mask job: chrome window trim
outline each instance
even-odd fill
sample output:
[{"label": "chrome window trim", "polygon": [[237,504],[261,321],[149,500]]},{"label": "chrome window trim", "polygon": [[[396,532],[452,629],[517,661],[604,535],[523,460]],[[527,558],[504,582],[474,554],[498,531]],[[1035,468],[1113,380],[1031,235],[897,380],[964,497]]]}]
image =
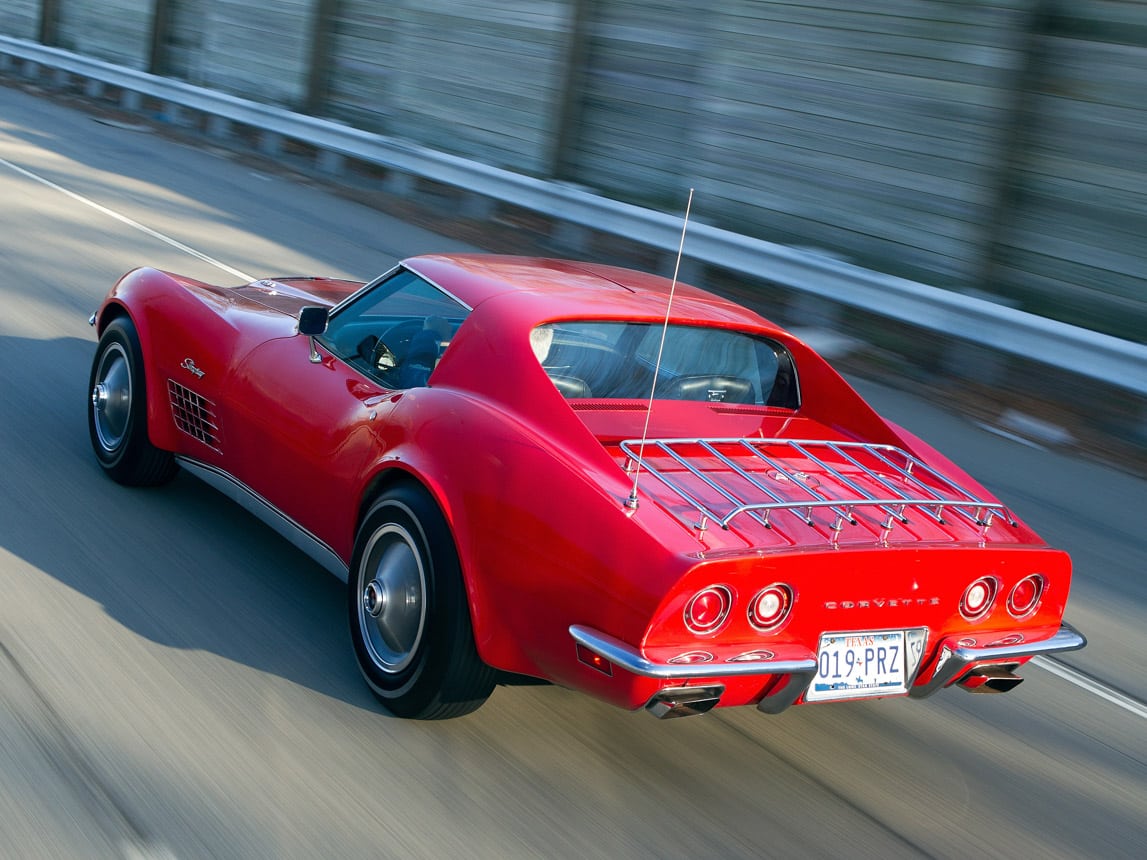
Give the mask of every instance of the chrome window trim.
[{"label": "chrome window trim", "polygon": [[330,316],[332,317],[370,290],[374,289],[380,283],[394,274],[403,267],[401,263],[399,263],[375,278],[365,283],[360,289],[355,291],[341,301],[330,308]]},{"label": "chrome window trim", "polygon": [[396,274],[401,270],[409,271],[448,297],[470,313],[475,309],[459,298],[432,278],[428,277],[413,266],[408,265],[406,261],[402,261],[367,283],[362,287],[335,305],[330,310],[330,317],[334,317],[338,313],[383,282]]}]

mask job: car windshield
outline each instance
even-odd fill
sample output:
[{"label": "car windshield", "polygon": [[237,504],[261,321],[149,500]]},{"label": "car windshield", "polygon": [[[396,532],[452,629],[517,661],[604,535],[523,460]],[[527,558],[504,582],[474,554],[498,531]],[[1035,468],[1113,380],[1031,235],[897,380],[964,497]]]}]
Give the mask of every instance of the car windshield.
[{"label": "car windshield", "polygon": [[[683,325],[667,326],[662,348],[662,326],[630,322],[571,321],[541,325],[530,333],[534,353],[559,391],[568,399],[593,398],[647,399],[652,389],[657,400],[692,400],[796,408],[799,404],[796,375],[790,355],[784,346],[768,338],[724,328]],[[655,390],[652,381],[660,349],[661,361]]]},{"label": "car windshield", "polygon": [[358,297],[334,314],[320,340],[334,353],[392,390],[426,385],[430,375],[469,310],[455,299],[410,271],[401,269]]}]

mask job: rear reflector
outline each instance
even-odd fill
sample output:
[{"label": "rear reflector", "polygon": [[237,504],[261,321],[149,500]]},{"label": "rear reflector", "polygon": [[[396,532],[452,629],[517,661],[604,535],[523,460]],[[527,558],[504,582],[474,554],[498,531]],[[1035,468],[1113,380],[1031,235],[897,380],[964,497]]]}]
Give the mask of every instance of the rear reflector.
[{"label": "rear reflector", "polygon": [[583,645],[579,643],[576,647],[577,656],[580,662],[608,676],[612,677],[613,673],[611,663],[601,656],[593,652]]}]

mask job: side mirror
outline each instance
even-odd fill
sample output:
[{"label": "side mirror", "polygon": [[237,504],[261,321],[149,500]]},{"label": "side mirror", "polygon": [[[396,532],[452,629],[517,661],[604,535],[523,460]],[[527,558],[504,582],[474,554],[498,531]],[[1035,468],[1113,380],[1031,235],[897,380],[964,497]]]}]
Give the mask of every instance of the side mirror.
[{"label": "side mirror", "polygon": [[320,363],[322,359],[316,348],[315,337],[322,334],[326,331],[329,318],[329,309],[325,307],[313,306],[307,306],[300,310],[298,321],[298,332],[310,338],[310,352],[309,359],[311,363]]},{"label": "side mirror", "polygon": [[300,310],[298,321],[298,330],[300,334],[313,337],[324,333],[329,319],[329,309],[325,307],[307,306]]}]

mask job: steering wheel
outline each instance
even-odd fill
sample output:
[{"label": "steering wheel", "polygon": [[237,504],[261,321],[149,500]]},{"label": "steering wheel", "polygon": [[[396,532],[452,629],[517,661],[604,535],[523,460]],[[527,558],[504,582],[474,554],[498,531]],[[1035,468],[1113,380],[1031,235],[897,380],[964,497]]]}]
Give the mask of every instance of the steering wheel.
[{"label": "steering wheel", "polygon": [[401,362],[400,356],[405,356],[409,349],[411,340],[423,327],[423,321],[419,319],[411,319],[392,325],[379,336],[373,348],[371,358],[371,367],[384,372],[395,369]]},{"label": "steering wheel", "polygon": [[380,338],[375,342],[370,359],[370,366],[375,370],[382,372],[386,372],[392,370],[398,366],[399,360],[395,354],[388,346],[386,342]]}]

